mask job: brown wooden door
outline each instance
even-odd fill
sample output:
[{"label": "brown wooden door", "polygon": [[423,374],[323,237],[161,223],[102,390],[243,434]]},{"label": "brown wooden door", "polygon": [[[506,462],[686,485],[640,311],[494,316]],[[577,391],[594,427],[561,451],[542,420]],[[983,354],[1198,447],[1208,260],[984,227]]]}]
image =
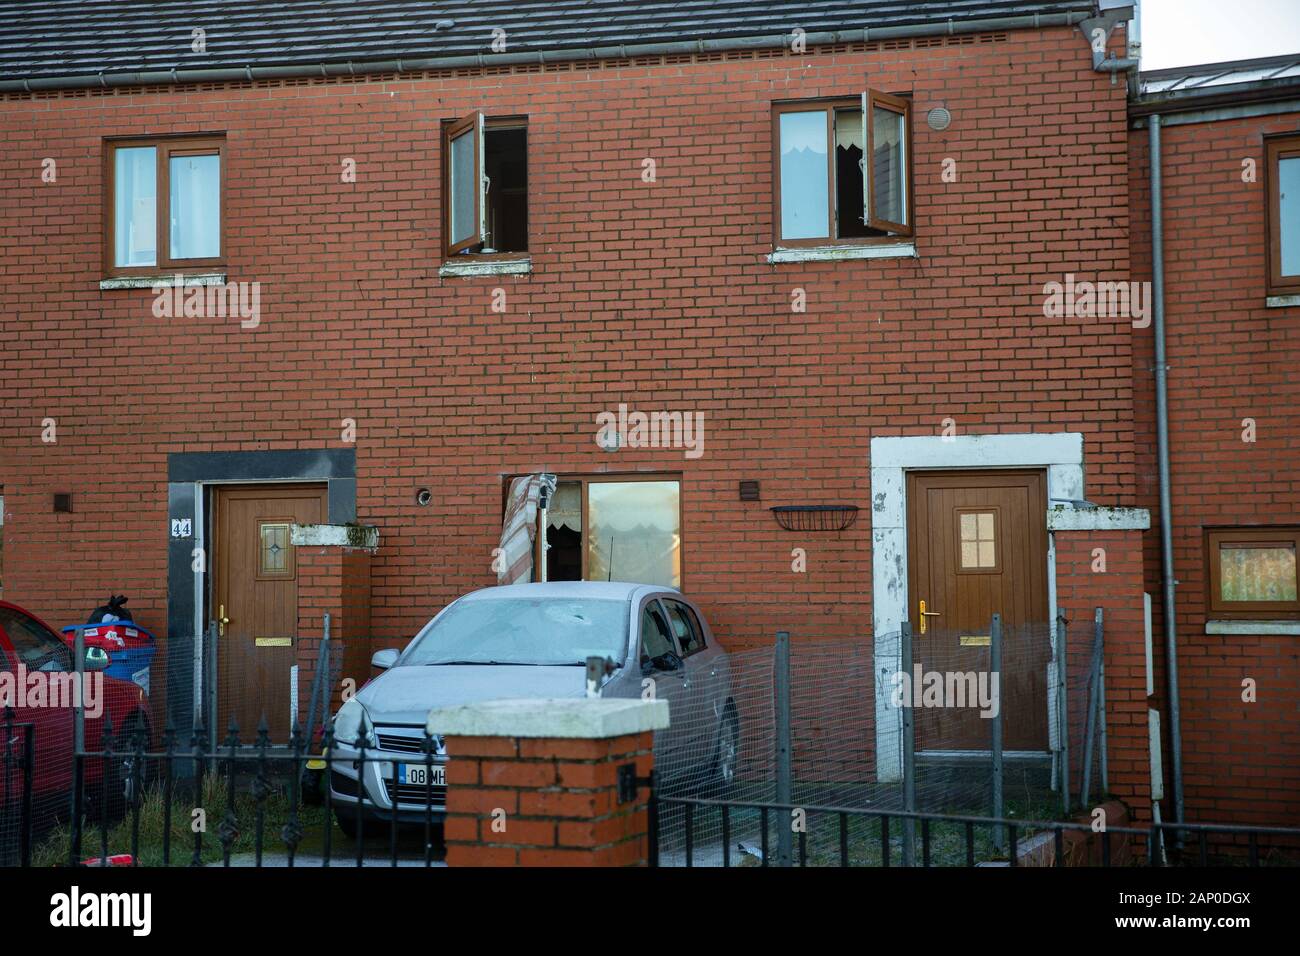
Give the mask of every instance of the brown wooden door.
[{"label": "brown wooden door", "polygon": [[[1006,750],[1044,751],[1048,749],[1046,669],[1050,656],[1047,586],[1046,478],[1042,471],[950,472],[908,474],[909,617],[913,624],[914,660],[926,671],[986,674],[991,666],[988,639],[992,614],[1001,613],[1004,633],[1003,670],[999,684],[999,704],[1003,718],[1003,745]],[[914,712],[918,750],[987,750],[991,743],[991,721],[980,717],[979,707],[920,707]],[[921,633],[920,601],[926,603],[926,634]]]},{"label": "brown wooden door", "polygon": [[215,616],[228,618],[218,642],[218,733],[223,739],[231,716],[237,721],[242,741],[253,741],[260,720],[265,716],[273,742],[287,742],[290,731],[290,670],[294,663],[297,623],[297,571],[294,549],[289,540],[291,524],[319,524],[327,513],[325,486],[268,486],[219,488],[216,493],[216,530],[213,558],[216,570]]}]

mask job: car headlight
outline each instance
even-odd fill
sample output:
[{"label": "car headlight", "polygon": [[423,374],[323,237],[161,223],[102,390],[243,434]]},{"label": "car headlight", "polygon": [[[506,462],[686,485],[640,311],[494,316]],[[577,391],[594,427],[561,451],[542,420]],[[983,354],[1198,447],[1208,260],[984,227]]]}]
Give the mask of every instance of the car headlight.
[{"label": "car headlight", "polygon": [[336,743],[358,747],[363,739],[366,747],[375,746],[376,742],[373,725],[363,705],[355,698],[350,698],[340,709],[334,719],[333,728]]}]

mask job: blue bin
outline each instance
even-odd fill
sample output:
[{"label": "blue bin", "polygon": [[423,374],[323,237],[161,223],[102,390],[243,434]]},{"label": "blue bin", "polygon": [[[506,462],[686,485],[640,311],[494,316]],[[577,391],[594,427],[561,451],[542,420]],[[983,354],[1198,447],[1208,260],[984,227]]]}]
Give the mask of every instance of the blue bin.
[{"label": "blue bin", "polygon": [[157,652],[157,641],[150,631],[128,620],[93,624],[73,625],[62,628],[63,637],[70,647],[74,646],[77,631],[83,632],[85,646],[102,648],[108,653],[110,662],[104,673],[113,678],[134,683],[143,689],[147,695],[150,691],[152,662]]}]

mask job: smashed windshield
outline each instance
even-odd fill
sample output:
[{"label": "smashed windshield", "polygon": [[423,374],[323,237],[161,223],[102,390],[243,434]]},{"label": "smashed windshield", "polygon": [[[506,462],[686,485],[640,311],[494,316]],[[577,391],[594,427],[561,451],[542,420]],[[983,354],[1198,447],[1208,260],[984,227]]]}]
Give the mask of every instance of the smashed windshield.
[{"label": "smashed windshield", "polygon": [[622,664],[624,654],[629,611],[627,601],[605,599],[505,598],[459,601],[423,629],[400,658],[398,666],[441,664],[492,664],[583,665],[589,656],[607,656]]}]

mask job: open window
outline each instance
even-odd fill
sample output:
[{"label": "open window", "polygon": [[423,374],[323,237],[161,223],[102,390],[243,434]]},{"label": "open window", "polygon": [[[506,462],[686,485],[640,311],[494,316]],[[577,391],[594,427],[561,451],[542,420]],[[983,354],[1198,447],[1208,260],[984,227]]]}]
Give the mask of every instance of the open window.
[{"label": "open window", "polygon": [[1209,530],[1206,534],[1208,572],[1208,617],[1220,619],[1300,620],[1300,596],[1298,592],[1297,555],[1300,550],[1300,527],[1253,527]]},{"label": "open window", "polygon": [[522,119],[484,117],[480,112],[443,126],[444,203],[443,208],[444,253],[448,257],[470,254],[518,254],[527,252],[527,127]]},{"label": "open window", "polygon": [[1267,139],[1266,145],[1267,214],[1268,230],[1268,295],[1300,295],[1300,135]]},{"label": "open window", "polygon": [[205,136],[111,141],[105,145],[106,204],[104,254],[106,273],[111,276],[157,275],[165,272],[219,268],[225,263],[224,219],[224,137]]},{"label": "open window", "polygon": [[912,235],[910,156],[910,101],[869,89],[856,100],[778,104],[774,111],[776,244],[780,246],[815,245],[890,239]]}]

